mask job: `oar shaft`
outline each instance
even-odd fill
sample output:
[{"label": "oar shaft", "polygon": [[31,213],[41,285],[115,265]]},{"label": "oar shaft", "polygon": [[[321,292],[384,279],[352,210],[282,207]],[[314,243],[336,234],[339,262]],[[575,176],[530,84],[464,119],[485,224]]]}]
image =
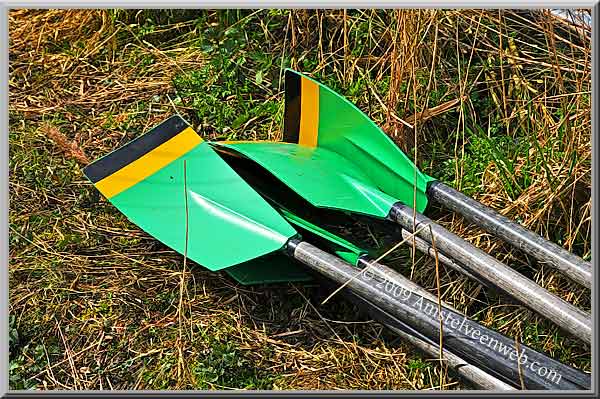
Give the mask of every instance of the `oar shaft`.
[{"label": "oar shaft", "polygon": [[[429,356],[433,359],[438,359],[440,355],[439,343],[428,338],[397,318],[382,309],[371,302],[349,291],[345,291],[344,295],[367,313],[375,320],[380,323],[404,341],[409,343]],[[492,375],[451,352],[443,346],[442,351],[443,362],[450,368],[455,371],[457,375],[472,383],[476,388],[484,390],[506,391],[515,390],[513,386]]]},{"label": "oar shaft", "polygon": [[469,278],[474,280],[485,287],[489,287],[489,284],[468,271],[456,261],[447,256],[438,249],[434,249],[431,244],[417,236],[402,228],[401,233],[407,247],[412,247],[414,241],[415,248],[419,251],[435,259],[437,257],[440,263],[450,267]]},{"label": "oar shaft", "polygon": [[[520,379],[518,361],[526,360],[525,364],[544,365],[545,375],[539,375],[535,369],[522,367],[522,374],[527,389],[589,389],[589,377],[579,371],[554,360],[523,345],[519,351],[515,348],[513,340],[492,330],[490,330],[446,307],[438,308],[438,304],[430,294],[426,297],[417,293],[424,290],[392,270],[381,265],[375,265],[361,272],[356,268],[333,255],[323,251],[306,242],[292,241],[287,245],[288,254],[313,270],[335,282],[342,284],[359,296],[366,298],[371,302],[434,341],[439,339],[441,323],[442,329],[443,345],[466,360],[486,370],[492,370],[512,381]],[[361,260],[361,267],[370,263],[365,260]]]},{"label": "oar shaft", "polygon": [[[376,281],[390,282],[415,294],[417,298],[421,297],[428,301],[430,305],[441,305],[447,317],[443,322],[443,332],[450,331],[454,340],[459,334],[466,333],[469,342],[473,342],[474,335],[465,332],[478,330],[481,332],[480,337],[484,335],[490,337],[488,344],[493,341],[499,343],[498,347],[504,345],[516,351],[515,340],[501,334],[465,317],[443,301],[438,302],[438,298],[425,289],[389,267],[364,257],[359,260],[359,267],[364,268],[371,266],[368,272]],[[557,389],[556,385],[547,379],[542,378],[530,368],[524,366],[518,371],[517,363],[504,356],[493,356],[483,357],[481,351],[482,342],[475,340],[476,345],[465,345],[459,341],[449,340],[444,340],[444,344],[457,354],[488,371],[507,378],[506,382],[516,383],[517,379],[523,379],[524,385],[528,389]],[[590,383],[589,376],[569,366],[563,364],[551,358],[524,345],[521,345],[521,353],[531,353],[529,361],[544,364],[568,380],[562,389],[581,389],[581,387],[589,387]],[[457,316],[461,318],[461,326],[457,330],[452,322]],[[439,325],[435,336],[430,338],[439,341]],[[574,384],[579,388],[573,388]]]},{"label": "oar shaft", "polygon": [[552,294],[532,281],[456,235],[436,224],[424,215],[417,213],[413,213],[413,209],[405,205],[399,203],[394,205],[390,213],[390,218],[409,231],[413,232],[413,215],[417,235],[431,243],[433,235],[436,247],[446,255],[457,261],[471,273],[497,287],[528,307],[552,321],[566,331],[588,343],[591,343],[591,319],[589,315],[571,304]]},{"label": "oar shaft", "polygon": [[558,270],[574,281],[588,288],[591,288],[592,274],[591,264],[554,243],[512,221],[494,210],[480,203],[443,183],[437,181],[430,184],[427,190],[428,197],[443,206],[462,215],[466,219],[492,234],[530,255],[542,263]]}]

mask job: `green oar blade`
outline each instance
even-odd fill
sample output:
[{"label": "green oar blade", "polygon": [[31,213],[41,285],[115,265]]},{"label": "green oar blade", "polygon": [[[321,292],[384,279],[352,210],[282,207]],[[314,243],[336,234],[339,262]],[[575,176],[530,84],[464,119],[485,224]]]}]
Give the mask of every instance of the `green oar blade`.
[{"label": "green oar blade", "polygon": [[251,260],[281,249],[286,242],[297,233],[264,199],[242,180],[186,122],[178,116],[174,116],[159,125],[146,134],[87,166],[83,172],[103,195],[134,223],[161,242],[182,254],[186,253],[187,241],[187,257],[211,270],[219,270]]},{"label": "green oar blade", "polygon": [[[284,141],[299,144],[303,146],[323,148],[336,152],[360,166],[364,173],[383,191],[422,212],[428,203],[426,193],[427,183],[433,179],[419,171],[414,164],[372,120],[353,104],[343,97],[329,88],[300,73],[287,69],[285,77],[285,96]],[[416,204],[413,206],[416,185]]]},{"label": "green oar blade", "polygon": [[313,278],[300,263],[286,255],[282,251],[278,251],[260,257],[228,268],[223,270],[229,275],[242,285],[248,285],[278,283],[291,282],[302,282],[309,281]]},{"label": "green oar blade", "polygon": [[324,240],[335,254],[349,263],[353,265],[356,265],[360,256],[367,254],[367,251],[360,248],[333,233],[318,226],[286,209],[280,205],[276,204],[275,206],[285,219],[295,226],[302,230],[310,233]]},{"label": "green oar blade", "polygon": [[[246,285],[269,283],[292,282],[310,281],[311,277],[304,266],[295,260],[290,258],[281,252],[275,252],[247,262],[225,269],[227,273],[241,284]],[[302,235],[307,232],[323,239],[329,250],[352,265],[356,265],[360,256],[368,253],[367,252],[342,238],[308,221],[279,205],[275,204],[274,206],[286,220],[298,229]]]},{"label": "green oar blade", "polygon": [[256,142],[252,143],[244,142],[221,144],[217,142],[214,144],[234,151],[256,162],[275,176],[293,190],[315,206],[343,210],[383,218],[387,216],[392,206],[397,200],[377,189],[374,184],[357,165],[334,152],[323,148],[314,148],[288,143]]}]

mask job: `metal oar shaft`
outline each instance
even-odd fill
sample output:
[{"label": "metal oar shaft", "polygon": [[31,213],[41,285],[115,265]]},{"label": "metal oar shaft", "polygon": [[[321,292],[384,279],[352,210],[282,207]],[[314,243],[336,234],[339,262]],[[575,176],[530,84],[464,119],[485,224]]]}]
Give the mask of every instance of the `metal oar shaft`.
[{"label": "metal oar shaft", "polygon": [[427,189],[427,196],[443,206],[462,215],[469,221],[507,242],[543,263],[558,270],[574,281],[588,288],[591,288],[592,274],[591,264],[554,243],[512,221],[504,216],[454,189],[440,182],[432,182]]},{"label": "metal oar shaft", "polygon": [[[438,302],[438,298],[414,282],[386,266],[362,257],[359,261],[359,265],[364,268],[371,266],[369,273],[380,281],[390,282],[412,292],[428,301],[430,305],[441,306],[447,317],[443,322],[443,331],[451,331],[453,337],[465,332],[467,337],[467,344],[452,340],[444,341],[444,346],[450,346],[455,353],[488,371],[507,378],[506,382],[518,384],[516,379],[523,379],[524,385],[529,389],[570,389],[579,389],[590,386],[589,376],[569,366],[563,364],[551,358],[522,344],[520,353],[528,353],[529,360],[553,369],[558,374],[567,379],[563,388],[559,388],[547,379],[542,378],[532,369],[523,366],[518,372],[517,363],[505,356],[496,356],[492,351],[492,356],[484,357],[481,352],[482,341],[472,340],[475,329],[480,331],[479,338],[485,335],[491,338],[486,343],[499,342],[498,347],[503,346],[516,350],[514,339],[507,337],[476,322],[469,319],[442,301]],[[457,332],[450,318],[454,320],[457,316],[461,318],[461,326]],[[439,328],[436,336],[431,338],[439,340]],[[466,331],[472,331],[471,335]],[[473,341],[477,345],[472,345]]]},{"label": "metal oar shaft", "polygon": [[[527,278],[461,238],[438,225],[423,215],[414,213],[417,235],[431,243],[433,234],[436,247],[446,255],[456,260],[471,273],[497,287],[528,307],[552,321],[566,331],[588,343],[591,343],[591,319],[588,314],[569,303],[557,297]],[[413,209],[403,204],[395,204],[390,213],[390,218],[409,231],[413,231]]]},{"label": "metal oar shaft", "polygon": [[433,258],[437,256],[440,263],[448,266],[469,278],[474,280],[484,286],[489,287],[489,284],[468,271],[454,260],[450,258],[438,250],[433,248],[431,244],[417,236],[412,234],[405,229],[401,229],[402,238],[406,240],[406,245],[412,248],[413,240],[414,239],[415,248],[419,251]]},{"label": "metal oar shaft", "polygon": [[[442,327],[443,346],[481,368],[495,371],[511,381],[518,381],[520,376],[524,378],[526,389],[588,389],[590,382],[585,374],[552,359],[523,345],[519,351],[515,346],[513,340],[492,330],[490,330],[446,307],[439,309],[438,304],[430,294],[426,297],[418,294],[422,289],[392,270],[381,265],[376,265],[360,272],[356,268],[333,255],[323,251],[306,242],[292,241],[287,246],[289,254],[313,270],[335,282],[342,284],[359,296],[366,298],[371,302],[434,341],[440,338],[440,323]],[[524,368],[520,373],[518,363],[523,360],[528,364],[544,365],[545,375],[539,375],[533,370]],[[370,262],[362,260],[362,266]]]},{"label": "metal oar shaft", "polygon": [[[428,338],[397,318],[382,309],[366,299],[354,294],[350,291],[345,291],[344,295],[357,305],[360,308],[364,309],[370,316],[403,340],[411,344],[433,359],[439,358],[440,354],[439,344]],[[515,387],[506,383],[478,367],[472,364],[445,348],[442,348],[442,354],[445,364],[456,372],[456,374],[470,382],[479,389],[486,390],[498,390],[502,391],[515,390]]]},{"label": "metal oar shaft", "polygon": [[[512,386],[489,374],[480,368],[469,363],[460,357],[445,349],[442,349],[442,355],[445,363],[459,375],[472,383],[481,390],[507,391],[516,390]],[[439,346],[419,338],[407,332],[389,321],[383,325],[394,333],[435,359],[440,356]]]}]

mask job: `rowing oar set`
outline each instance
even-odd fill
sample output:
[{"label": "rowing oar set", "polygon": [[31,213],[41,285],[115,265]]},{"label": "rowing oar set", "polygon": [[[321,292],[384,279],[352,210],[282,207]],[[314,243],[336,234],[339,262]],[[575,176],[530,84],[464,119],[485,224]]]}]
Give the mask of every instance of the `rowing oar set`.
[{"label": "rowing oar set", "polygon": [[173,116],[141,136],[84,168],[84,173],[97,189],[134,223],[161,242],[211,271],[223,270],[243,285],[323,279],[393,333],[435,358],[442,358],[457,374],[479,389],[588,390],[591,376],[469,319],[396,271],[378,262],[367,249],[323,224],[324,218],[311,216],[329,213],[395,225],[397,241],[421,251],[442,263],[525,306],[559,326],[565,332],[590,345],[592,336],[590,315],[553,294],[500,261],[422,215],[430,201],[447,208],[534,258],[536,262],[555,269],[570,279],[590,289],[591,264],[424,173],[357,107],[325,86],[295,71],[286,70],[283,142],[207,142],[179,116]]}]

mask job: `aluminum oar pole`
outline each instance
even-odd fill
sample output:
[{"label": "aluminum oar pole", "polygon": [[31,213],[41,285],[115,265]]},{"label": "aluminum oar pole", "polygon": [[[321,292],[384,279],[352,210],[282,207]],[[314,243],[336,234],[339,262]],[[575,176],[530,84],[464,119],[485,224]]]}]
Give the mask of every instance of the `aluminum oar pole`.
[{"label": "aluminum oar pole", "polygon": [[591,289],[592,273],[591,264],[554,243],[512,221],[494,210],[448,186],[438,181],[434,181],[428,186],[427,193],[428,197],[443,206],[463,216],[469,221],[526,253],[542,263],[556,269],[574,281],[586,287]]},{"label": "aluminum oar pole", "polygon": [[389,216],[407,230],[413,232],[413,216],[415,223],[415,230],[418,236],[431,243],[433,235],[438,249],[447,256],[457,261],[472,274],[485,281],[495,286],[541,315],[552,321],[566,331],[588,343],[591,343],[592,329],[590,315],[549,292],[542,287],[476,247],[419,213],[414,213],[412,208],[399,203],[393,206]]},{"label": "aluminum oar pole", "polygon": [[434,249],[431,244],[426,241],[402,228],[401,233],[406,245],[407,246],[412,248],[413,240],[414,239],[415,248],[419,251],[433,258],[438,257],[439,262],[453,269],[471,279],[486,287],[490,287],[490,284],[484,281],[468,271],[464,267],[454,260],[447,256],[438,249]]},{"label": "aluminum oar pole", "polygon": [[[345,290],[343,294],[371,317],[404,341],[409,343],[429,356],[433,359],[438,359],[440,355],[439,343],[423,335],[413,328],[369,301],[349,291]],[[443,358],[443,362],[460,377],[468,381],[477,388],[483,390],[506,391],[516,390],[516,388],[500,379],[463,359],[443,346],[441,354]]]},{"label": "aluminum oar pole", "polygon": [[[321,250],[306,242],[292,239],[286,246],[288,254],[316,272],[353,291],[433,340],[439,339],[441,325],[444,346],[466,360],[484,369],[491,370],[512,380],[516,381],[523,377],[526,389],[556,389],[571,390],[590,389],[590,376],[550,358],[524,345],[517,348],[514,340],[481,325],[446,307],[438,308],[438,302],[430,295],[419,295],[420,290],[416,284],[383,265],[371,265],[370,261],[363,259],[359,265],[366,268],[362,271],[337,257]],[[535,365],[543,367],[544,373],[539,373]]]}]

